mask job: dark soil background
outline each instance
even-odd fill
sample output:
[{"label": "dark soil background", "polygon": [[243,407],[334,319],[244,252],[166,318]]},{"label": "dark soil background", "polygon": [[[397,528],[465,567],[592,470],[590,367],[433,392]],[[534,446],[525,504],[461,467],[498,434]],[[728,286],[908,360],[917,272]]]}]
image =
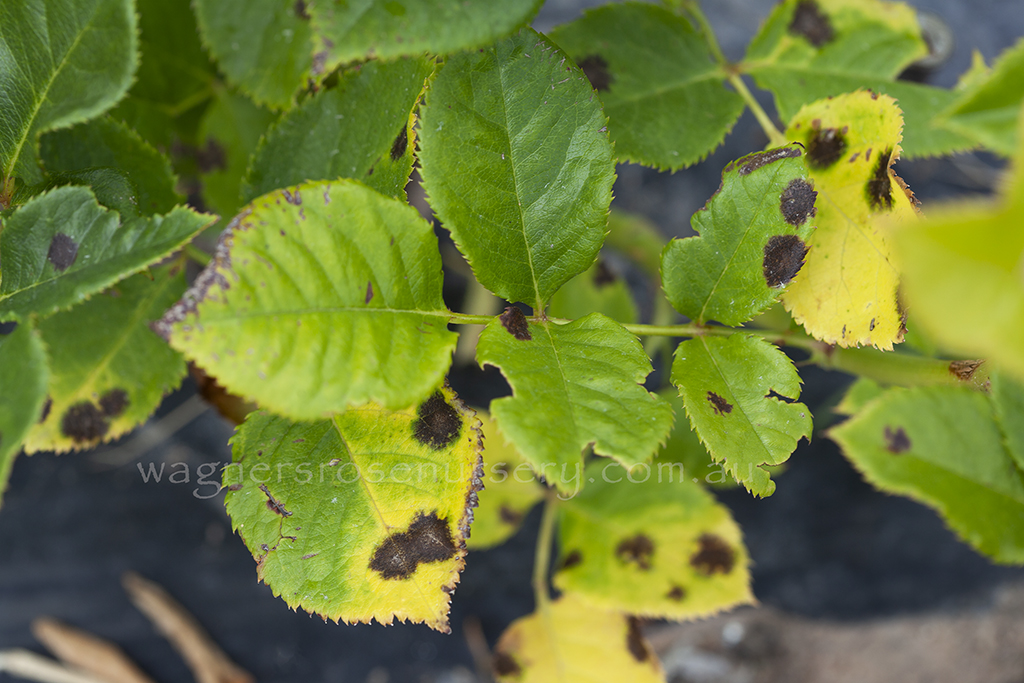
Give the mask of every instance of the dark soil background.
[{"label": "dark soil background", "polygon": [[[511,621],[533,609],[530,579],[537,511],[513,540],[496,550],[471,553],[452,606],[453,635],[443,636],[421,626],[344,626],[293,612],[256,579],[254,562],[229,525],[220,496],[204,499],[215,487],[195,482],[199,464],[228,462],[231,426],[208,410],[168,438],[159,417],[198,410],[189,382],[160,409],[156,419],[123,442],[88,454],[19,458],[0,515],[0,648],[23,647],[42,651],[29,632],[30,620],[46,614],[114,640],[162,683],[192,680],[180,659],[129,603],[118,582],[123,571],[133,570],[162,584],[191,610],[229,654],[264,683],[299,681],[362,682],[455,680],[453,666],[473,667],[461,626],[467,617],[477,618],[491,643]],[[997,567],[956,539],[932,511],[908,500],[879,493],[863,482],[830,441],[819,435],[796,450],[771,499],[756,500],[740,489],[719,494],[743,528],[753,561],[754,591],[761,603],[806,617],[851,620],[965,606],[984,609],[997,585],[1024,578],[1021,570]],[[648,215],[668,236],[686,234],[690,215],[717,189],[722,167],[730,160],[763,147],[766,139],[747,113],[720,149],[699,166],[670,175],[634,166],[621,166],[615,190],[617,208]],[[1024,15],[1019,0],[918,0],[911,4],[939,15],[955,32],[955,47],[949,59],[927,81],[949,87],[969,64],[972,47],[980,50],[988,62],[1024,34]],[[941,197],[987,192],[994,186],[1000,162],[984,155],[963,155],[957,158],[898,163],[897,170],[925,203]],[[705,3],[727,55],[736,59],[772,4],[768,1],[718,0]],[[804,400],[823,418],[829,402],[850,378],[806,367]],[[464,398],[478,403],[504,387],[500,377],[471,368],[454,372],[451,382]],[[535,23],[541,31],[574,17],[594,0],[550,0]],[[144,483],[136,465],[186,463],[191,475],[190,483]]]}]

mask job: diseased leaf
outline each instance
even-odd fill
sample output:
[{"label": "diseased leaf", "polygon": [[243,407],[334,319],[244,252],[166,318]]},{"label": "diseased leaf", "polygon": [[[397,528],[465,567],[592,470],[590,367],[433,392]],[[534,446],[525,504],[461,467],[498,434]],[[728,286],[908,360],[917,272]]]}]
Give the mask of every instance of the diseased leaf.
[{"label": "diseased leaf", "polygon": [[467,541],[468,548],[472,550],[486,549],[501,544],[518,531],[525,517],[538,501],[543,498],[543,491],[534,474],[513,446],[506,444],[498,432],[497,425],[490,416],[478,411],[482,424],[485,469],[484,488],[479,494],[479,506],[474,512],[472,535]]},{"label": "diseased leaf", "polygon": [[940,155],[968,149],[974,145],[972,140],[936,126],[933,118],[956,98],[953,92],[894,79],[910,64],[928,54],[914,10],[904,3],[875,0],[785,0],[776,7],[750,45],[741,69],[753,76],[758,85],[773,92],[780,117],[788,121],[804,104],[864,88],[886,94],[898,100],[907,122],[905,149],[910,157]]},{"label": "diseased leaf", "polygon": [[230,82],[248,94],[259,104],[278,109],[288,108],[313,71],[313,39],[306,3],[289,0],[192,0],[202,41]]},{"label": "diseased leaf", "polygon": [[915,200],[906,185],[890,168],[899,157],[902,122],[900,111],[891,97],[861,91],[806,105],[790,123],[785,135],[805,146],[807,165],[817,193],[817,228],[811,237],[805,265],[781,298],[788,309],[810,335],[826,342],[846,347],[871,344],[886,351],[903,339],[903,317],[898,298],[899,274],[893,262],[892,225],[912,220],[916,214]]},{"label": "diseased leaf", "polygon": [[512,387],[513,396],[491,401],[491,411],[504,437],[511,442],[534,469],[561,492],[571,492],[582,466],[582,450],[592,444],[595,453],[610,457],[628,466],[647,461],[667,436],[673,420],[670,406],[641,386],[652,367],[637,338],[598,312],[562,326],[546,321],[527,321],[519,309],[511,307],[482,331],[477,350],[478,363],[498,366]]},{"label": "diseased leaf", "polygon": [[711,319],[732,326],[746,322],[769,307],[801,269],[808,251],[806,242],[814,227],[816,191],[808,178],[800,146],[792,145],[749,155],[727,165],[724,171],[721,188],[691,219],[692,226],[699,236],[672,240],[663,250],[661,270],[663,285],[670,302],[681,313],[701,324]]},{"label": "diseased leaf", "polygon": [[[892,389],[866,406],[864,410],[828,434],[841,445],[845,454],[872,484],[884,490],[909,496],[936,509],[963,539],[999,563],[1024,564],[1024,481],[1006,448],[993,414],[992,400],[983,393],[959,387],[921,387],[912,389]],[[1024,421],[1024,414],[1016,414],[1014,420]]]},{"label": "diseased leaf", "polygon": [[635,683],[664,683],[665,678],[660,663],[644,636],[636,618],[592,607],[573,594],[566,594],[551,604],[547,611],[537,611],[512,623],[498,640],[492,660],[495,677],[501,683],[525,682],[548,683],[591,683],[595,681],[629,681]]},{"label": "diseased leaf", "polygon": [[372,57],[386,59],[402,56],[417,56],[425,52],[442,54],[484,46],[513,32],[516,28],[526,25],[542,4],[542,0],[508,0],[498,3],[482,0],[408,0],[399,3],[388,0],[328,0],[308,4],[316,39],[313,71],[315,76],[328,73],[341,64]]},{"label": "diseased leaf", "polygon": [[43,410],[49,373],[44,348],[39,336],[30,323],[16,324],[4,323],[0,325],[0,503],[6,489],[14,459],[21,450],[22,441]]},{"label": "diseased leaf", "polygon": [[331,180],[344,177],[361,180],[383,194],[405,200],[404,189],[411,173],[416,142],[412,114],[435,67],[433,60],[420,57],[388,63],[373,61],[343,73],[337,86],[317,94],[283,116],[261,141],[243,186],[243,198],[247,201],[267,192],[308,180]]},{"label": "diseased leaf", "polygon": [[40,133],[95,117],[112,107],[127,91],[137,65],[136,20],[131,0],[77,0],[73,2],[54,2],[50,0],[18,0],[4,3],[0,9],[0,197],[9,178],[17,176],[27,183],[37,183],[43,179],[37,165],[37,138]]},{"label": "diseased leaf", "polygon": [[1024,39],[1002,54],[987,77],[971,85],[944,111],[938,117],[937,125],[976,142],[1005,156],[1012,156],[1018,147],[1017,134],[1019,115],[1024,97]]},{"label": "diseased leaf", "polygon": [[240,534],[257,562],[257,575],[290,606],[348,623],[412,621],[447,633],[449,601],[464,566],[465,548],[482,474],[479,422],[446,386],[418,406],[393,413],[372,403],[317,422],[296,423],[263,412],[251,413],[232,440],[233,464],[224,470],[225,502],[234,530]]},{"label": "diseased leaf", "polygon": [[2,272],[0,283],[0,320],[22,320],[32,313],[45,316],[73,305],[180,248],[211,221],[211,217],[180,207],[163,216],[119,220],[118,214],[100,207],[91,191],[84,187],[71,186],[54,189],[31,200],[4,220],[0,237],[0,265]]},{"label": "diseased leaf", "polygon": [[48,174],[72,173],[101,168],[113,169],[124,174],[135,192],[131,199],[135,207],[135,214],[149,216],[170,212],[181,200],[174,190],[176,180],[168,160],[125,125],[109,117],[105,117],[87,122],[68,129],[51,132],[43,136],[40,143],[40,157]]},{"label": "diseased leaf", "polygon": [[421,117],[421,172],[430,203],[470,263],[479,282],[501,297],[533,306],[538,314],[558,287],[593,264],[604,238],[614,176],[614,161],[601,107],[582,72],[556,47],[531,29],[525,29],[487,49],[451,56],[430,88]]},{"label": "diseased leaf", "polygon": [[638,466],[627,471],[616,465],[597,461],[588,466],[585,475],[587,486],[576,496],[561,504],[559,535],[562,551],[562,567],[553,580],[558,589],[578,595],[594,606],[652,618],[691,619],[709,615],[739,604],[752,602],[748,557],[739,529],[726,507],[715,501],[712,495],[686,477],[679,463]]},{"label": "diseased leaf", "polygon": [[1024,379],[1024,263],[1024,232],[1020,229],[1024,216],[1024,138],[1020,135],[1012,173],[998,202],[962,202],[934,208],[920,224],[896,231],[896,245],[904,278],[903,291],[914,323],[921,326],[931,338],[952,352],[987,359],[1019,379]]},{"label": "diseased leaf", "polygon": [[610,4],[588,11],[580,19],[555,29],[550,35],[551,39],[565,50],[583,70],[600,96],[609,120],[609,132],[620,160],[644,164],[661,169],[677,170],[698,162],[720,144],[744,109],[743,98],[723,85],[727,74],[711,57],[706,42],[686,18],[654,4],[627,2]]},{"label": "diseased leaf", "polygon": [[725,470],[755,495],[764,497],[773,494],[775,486],[764,466],[778,465],[786,461],[801,438],[809,439],[812,431],[811,414],[803,404],[795,402],[800,392],[800,379],[791,361],[777,348],[757,337],[739,333],[727,337],[705,336],[682,342],[676,350],[672,371],[672,382],[678,387],[691,422],[715,461],[724,463]]},{"label": "diseased leaf", "polygon": [[131,277],[67,311],[55,314],[39,323],[39,332],[46,347],[50,370],[48,415],[33,427],[26,440],[26,452],[51,450],[61,452],[91,447],[117,438],[144,422],[158,406],[163,396],[178,386],[185,373],[184,360],[148,327],[186,291],[183,260],[179,260]]},{"label": "diseased leaf", "polygon": [[685,407],[677,389],[670,386],[658,391],[658,395],[670,404],[677,417],[669,438],[651,463],[651,467],[662,473],[673,467],[682,466],[681,476],[693,482],[719,489],[737,488],[739,482],[727,475],[722,465],[716,463],[685,415]]},{"label": "diseased leaf", "polygon": [[262,406],[293,419],[313,419],[373,400],[391,408],[402,408],[425,398],[442,380],[450,364],[457,335],[447,329],[448,312],[442,300],[441,262],[433,229],[412,207],[381,195],[353,180],[308,183],[265,195],[245,208],[222,235],[215,258],[183,298],[155,327],[176,348],[233,392],[254,399]]},{"label": "diseased leaf", "polygon": [[550,315],[557,318],[578,319],[592,312],[601,313],[621,323],[629,324],[638,322],[638,312],[627,282],[615,272],[606,261],[599,259],[597,263],[588,270],[573,278],[559,289],[551,299]]}]

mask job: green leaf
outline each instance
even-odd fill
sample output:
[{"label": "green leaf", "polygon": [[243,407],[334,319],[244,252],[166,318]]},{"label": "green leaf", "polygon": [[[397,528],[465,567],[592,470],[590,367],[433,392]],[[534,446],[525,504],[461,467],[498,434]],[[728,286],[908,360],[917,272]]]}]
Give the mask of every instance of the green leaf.
[{"label": "green leaf", "polygon": [[557,48],[531,29],[526,29],[488,49],[451,56],[430,88],[420,122],[422,177],[432,206],[468,259],[479,282],[504,299],[528,303],[539,313],[558,287],[593,264],[604,238],[614,176],[614,161],[605,118],[584,74]]},{"label": "green leaf", "polygon": [[596,608],[576,595],[566,593],[548,607],[516,620],[505,631],[494,648],[493,665],[497,680],[501,683],[592,683],[596,681],[628,681],[632,683],[664,683],[665,679],[660,663],[642,633],[638,619],[620,613]]},{"label": "green leaf", "polygon": [[805,242],[813,230],[816,193],[808,180],[800,146],[792,145],[746,156],[725,167],[721,187],[702,209],[693,215],[690,223],[699,236],[672,240],[663,251],[661,268],[664,289],[674,308],[698,323],[714,320],[733,326],[746,322],[769,307],[802,267],[807,250]]},{"label": "green leaf", "polygon": [[546,321],[528,322],[518,309],[512,308],[485,328],[478,343],[477,358],[481,366],[488,364],[499,367],[513,389],[513,396],[491,401],[491,411],[504,437],[513,444],[533,469],[564,493],[573,490],[572,476],[581,470],[582,450],[592,444],[595,453],[613,458],[628,466],[647,461],[666,437],[674,419],[669,405],[641,385],[653,368],[638,339],[610,319],[597,312],[563,326]]},{"label": "green leaf", "polygon": [[233,525],[257,561],[257,575],[290,606],[346,623],[413,621],[447,633],[449,600],[464,565],[465,545],[482,476],[479,423],[446,386],[417,407],[393,413],[371,403],[318,422],[295,423],[263,412],[251,413],[232,440],[233,464],[224,470],[225,503]]},{"label": "green leaf", "polygon": [[885,393],[885,388],[873,380],[866,377],[859,377],[848,388],[839,404],[834,408],[834,412],[841,415],[853,415],[863,410],[871,401]]},{"label": "green leaf", "polygon": [[515,448],[505,443],[498,431],[496,422],[486,413],[477,410],[482,422],[482,432],[484,440],[485,486],[479,494],[479,507],[475,510],[471,537],[467,541],[468,548],[472,550],[486,549],[501,544],[518,531],[527,514],[543,496],[543,491],[532,471]]},{"label": "green leaf", "polygon": [[383,194],[403,200],[412,167],[415,135],[412,125],[412,113],[435,66],[433,60],[422,57],[389,63],[370,62],[343,73],[337,86],[317,94],[283,116],[261,141],[243,187],[245,201],[273,190],[307,180],[359,179]]},{"label": "green leaf", "polygon": [[[871,483],[884,490],[909,496],[938,510],[954,530],[969,543],[998,562],[1024,564],[1024,480],[1007,451],[995,419],[991,400],[983,393],[959,387],[921,387],[912,389],[892,389],[868,405],[861,413],[829,432],[830,437],[838,442],[846,455]],[[1016,414],[1014,420],[1024,421],[1024,414]]]},{"label": "green leaf", "polygon": [[1024,232],[1020,229],[1024,216],[1024,136],[1020,136],[1012,173],[998,202],[962,202],[934,208],[919,224],[895,231],[895,247],[902,269],[902,291],[914,322],[944,348],[964,356],[986,358],[1002,369],[1024,380],[1024,265]]},{"label": "green leaf", "polygon": [[937,125],[970,139],[1005,156],[1012,156],[1018,145],[1017,134],[1019,115],[1024,97],[1024,39],[1002,54],[987,77],[967,89],[939,115]]},{"label": "green leaf", "polygon": [[0,237],[0,265],[3,269],[0,284],[0,320],[21,320],[33,313],[44,316],[73,305],[180,248],[210,222],[210,217],[184,208],[176,208],[166,215],[120,221],[117,213],[101,208],[88,188],[71,186],[54,189],[31,200],[5,219]]},{"label": "green leaf", "polygon": [[991,397],[997,422],[1003,434],[1007,450],[1016,463],[1018,467],[1024,470],[1024,383],[1015,380],[1011,377],[998,373],[992,375]]},{"label": "green leaf", "polygon": [[739,604],[752,602],[748,557],[740,531],[726,507],[717,502],[711,494],[687,478],[678,464],[643,465],[627,471],[613,463],[593,462],[586,470],[587,487],[578,495],[560,505],[560,543],[563,550],[563,566],[554,578],[555,587],[581,596],[594,606],[647,617],[680,620],[707,616]]},{"label": "green leaf", "polygon": [[630,324],[638,322],[639,314],[627,282],[610,268],[605,261],[599,260],[594,266],[574,278],[561,287],[552,298],[550,308],[550,315],[557,318],[578,319],[592,312],[601,313],[621,323]]},{"label": "green leaf", "polygon": [[202,41],[230,82],[249,94],[257,103],[276,109],[289,108],[300,88],[304,87],[313,67],[313,51],[312,32],[305,2],[294,2],[290,0],[194,0],[193,4]]},{"label": "green leaf", "polygon": [[126,126],[109,117],[104,117],[68,129],[52,132],[42,137],[40,144],[40,157],[48,173],[69,173],[98,168],[113,168],[125,174],[136,192],[133,198],[137,214],[148,216],[170,212],[181,199],[174,191],[175,179],[168,160]]},{"label": "green leaf", "polygon": [[14,459],[20,451],[23,439],[40,416],[46,395],[48,374],[45,351],[39,335],[29,323],[18,324],[13,331],[9,322],[0,330],[0,500],[6,488]]},{"label": "green leaf", "polygon": [[722,465],[715,462],[688,419],[680,419],[685,413],[685,407],[678,391],[670,386],[658,391],[658,395],[670,404],[677,418],[668,439],[651,464],[660,473],[676,464],[682,465],[682,476],[692,482],[707,485],[720,490],[738,487],[736,480],[726,474]]},{"label": "green leaf", "polygon": [[725,470],[755,495],[764,497],[774,493],[775,484],[763,466],[777,465],[786,461],[802,436],[809,439],[812,431],[812,417],[805,405],[795,402],[800,392],[800,379],[791,361],[777,348],[754,336],[734,334],[727,337],[705,336],[682,342],[676,350],[672,371],[672,382],[678,387],[691,422],[715,461],[724,463]]},{"label": "green leaf", "polygon": [[508,0],[498,3],[481,0],[355,0],[348,1],[329,0],[309,4],[315,35],[314,75],[326,74],[341,64],[373,57],[382,59],[419,55],[425,52],[443,54],[487,45],[528,23],[544,0]]},{"label": "green leaf", "polygon": [[49,394],[51,401],[46,417],[32,428],[25,445],[26,452],[51,450],[61,452],[91,447],[117,438],[143,423],[157,407],[164,395],[177,387],[186,372],[184,360],[150,329],[149,325],[180,297],[186,288],[183,260],[179,260],[131,277],[85,302],[41,321],[38,329],[47,348],[50,368]]},{"label": "green leaf", "polygon": [[864,88],[889,95],[898,100],[907,124],[904,148],[909,157],[932,156],[965,150],[975,145],[972,140],[935,126],[934,117],[957,97],[952,91],[895,80],[905,68],[928,53],[913,9],[906,4],[876,0],[786,0],[776,7],[751,43],[741,69],[753,76],[758,85],[773,92],[780,118],[787,121],[806,103]]},{"label": "green leaf", "polygon": [[196,145],[195,136],[200,114],[214,94],[218,78],[215,68],[201,46],[196,22],[189,0],[136,0],[139,24],[140,63],[135,82],[125,99],[111,112],[112,116],[124,122],[152,144],[165,151],[170,150],[176,139]]},{"label": "green leaf", "polygon": [[313,419],[373,400],[391,408],[402,408],[424,398],[441,382],[450,363],[457,336],[447,329],[448,312],[442,300],[441,262],[433,229],[412,207],[381,195],[353,180],[308,183],[266,195],[242,210],[222,236],[216,257],[182,299],[155,327],[174,346],[234,393],[253,398],[262,406],[293,419]]},{"label": "green leaf", "polygon": [[609,120],[609,131],[618,159],[675,171],[698,162],[719,145],[744,109],[743,98],[723,85],[727,75],[722,67],[712,60],[707,44],[687,19],[657,5],[629,2],[611,4],[586,12],[581,19],[555,29],[549,36],[581,66],[599,93]]},{"label": "green leaf", "polygon": [[[276,117],[267,109],[260,107],[244,96],[227,90],[221,90],[205,113],[199,125],[199,138],[204,146],[199,158],[204,162],[199,165],[205,201],[224,218],[234,217],[241,205],[250,201],[252,197],[242,197],[243,177],[262,137]],[[303,177],[287,185],[302,181]],[[288,157],[277,160],[283,163]]]},{"label": "green leaf", "polygon": [[14,175],[29,183],[40,182],[41,175],[36,165],[37,136],[44,131],[67,126],[97,116],[113,106],[127,91],[137,65],[136,20],[131,0],[77,0],[73,2],[54,2],[50,0],[20,0],[4,3],[0,11],[0,189]]}]

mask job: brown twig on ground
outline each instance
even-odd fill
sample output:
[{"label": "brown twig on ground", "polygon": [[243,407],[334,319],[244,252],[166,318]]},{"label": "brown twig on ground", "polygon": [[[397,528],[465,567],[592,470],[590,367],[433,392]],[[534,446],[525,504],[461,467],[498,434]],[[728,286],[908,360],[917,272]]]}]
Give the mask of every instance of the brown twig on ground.
[{"label": "brown twig on ground", "polygon": [[146,675],[114,644],[81,630],[43,616],[33,621],[31,628],[36,638],[62,662],[72,668],[86,672],[109,683],[153,683],[152,679]]},{"label": "brown twig on ground", "polygon": [[122,583],[136,607],[145,614],[178,651],[191,669],[198,683],[254,683],[253,676],[233,662],[212,640],[191,614],[158,585],[132,572],[123,575]]},{"label": "brown twig on ground", "polygon": [[18,649],[0,651],[0,673],[6,673],[14,677],[35,681],[39,683],[110,683],[88,674],[71,670],[55,661],[30,651]]}]

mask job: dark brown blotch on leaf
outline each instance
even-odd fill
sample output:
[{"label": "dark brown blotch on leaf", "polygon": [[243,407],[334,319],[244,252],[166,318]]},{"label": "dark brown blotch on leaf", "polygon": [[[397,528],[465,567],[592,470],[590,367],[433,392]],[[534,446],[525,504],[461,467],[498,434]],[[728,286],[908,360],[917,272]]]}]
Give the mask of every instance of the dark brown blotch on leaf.
[{"label": "dark brown blotch on leaf", "polygon": [[500,321],[507,331],[517,340],[526,341],[532,340],[532,336],[525,316],[521,310],[515,306],[508,306],[499,317]]},{"label": "dark brown blotch on leaf", "polygon": [[401,130],[393,142],[390,153],[390,157],[392,161],[396,161],[404,155],[408,146],[408,135],[406,126],[403,125]]},{"label": "dark brown blotch on leaf", "polygon": [[286,189],[282,189],[282,193],[286,201],[291,204],[297,206],[301,206],[302,200],[299,190],[297,188],[293,193]]},{"label": "dark brown blotch on leaf", "polygon": [[764,166],[785,158],[801,157],[802,151],[797,147],[791,146],[789,147],[783,147],[749,155],[744,160],[738,171],[739,175],[748,175],[753,172]]},{"label": "dark brown blotch on leaf", "polygon": [[632,657],[638,662],[642,662],[646,661],[651,657],[641,629],[639,620],[634,616],[627,616],[627,632],[626,641],[627,647]]},{"label": "dark brown blotch on leaf", "polygon": [[502,505],[499,510],[499,517],[503,523],[513,526],[518,526],[521,522],[523,518],[523,514],[522,513],[511,508],[506,505]]},{"label": "dark brown blotch on leaf", "polygon": [[764,247],[763,264],[763,274],[768,286],[774,288],[785,286],[792,280],[802,267],[808,248],[804,242],[796,235],[778,235],[770,238]]},{"label": "dark brown blotch on leaf", "polygon": [[374,291],[372,286],[372,282],[368,282],[367,288],[364,300],[364,304],[369,304],[374,296]]},{"label": "dark brown blotch on leaf", "polygon": [[832,166],[840,160],[847,147],[846,139],[843,133],[835,128],[816,129],[807,146],[807,162],[810,167],[816,169],[824,169]]},{"label": "dark brown blotch on leaf", "polygon": [[799,227],[816,214],[815,203],[817,194],[812,185],[802,178],[796,178],[791,181],[783,191],[780,198],[780,209],[785,221],[791,225]]},{"label": "dark brown blotch on leaf", "polygon": [[690,563],[693,568],[702,574],[709,575],[716,573],[729,574],[735,564],[735,551],[719,536],[712,534],[704,534],[698,539],[699,549],[690,557]]},{"label": "dark brown blotch on leaf", "polygon": [[873,210],[877,211],[884,210],[889,210],[893,209],[892,185],[889,170],[889,160],[892,150],[887,150],[878,156],[871,178],[867,182],[865,189],[868,200]]},{"label": "dark brown blotch on leaf", "polygon": [[76,260],[79,244],[69,236],[63,233],[56,233],[52,239],[48,251],[47,258],[58,272],[62,272],[68,269]]},{"label": "dark brown blotch on leaf", "polygon": [[970,380],[978,369],[984,362],[983,360],[959,360],[955,361],[951,361],[949,365],[949,371],[958,379],[965,382]]},{"label": "dark brown blotch on leaf", "polygon": [[581,552],[578,550],[574,549],[566,555],[561,564],[561,568],[563,570],[572,568],[582,563],[583,559]]},{"label": "dark brown blotch on leaf", "polygon": [[266,505],[271,511],[283,517],[288,517],[292,515],[292,513],[286,509],[284,505],[273,496],[265,484],[260,484],[259,488],[268,498]]},{"label": "dark brown blotch on leaf", "polygon": [[817,3],[812,0],[802,0],[797,6],[792,20],[789,26],[789,33],[804,36],[814,47],[820,47],[834,39],[834,32],[829,19],[821,10]]},{"label": "dark brown blotch on leaf", "polygon": [[665,596],[669,599],[676,602],[681,602],[686,596],[686,592],[683,587],[678,585],[674,585],[668,592]]},{"label": "dark brown blotch on leaf", "polygon": [[407,531],[393,534],[386,539],[375,551],[369,563],[369,568],[379,573],[383,579],[394,579],[403,580],[412,576],[420,563],[428,563],[446,560],[456,555],[457,551],[447,520],[438,518],[435,511],[425,515],[420,513],[412,523]]},{"label": "dark brown blotch on leaf", "polygon": [[442,394],[438,391],[420,405],[417,412],[417,418],[413,424],[414,438],[421,443],[436,450],[440,450],[449,446],[459,437],[463,426],[461,418],[457,410],[447,402]]},{"label": "dark brown blotch on leaf", "polygon": [[599,260],[595,268],[593,275],[593,284],[599,288],[609,285],[614,284],[618,279],[615,273],[610,269],[605,261]]},{"label": "dark brown blotch on leaf", "polygon": [[295,15],[301,19],[308,20],[312,19],[308,13],[306,3],[302,0],[296,0],[296,1],[293,7]]},{"label": "dark brown blotch on leaf", "polygon": [[623,562],[636,564],[640,569],[645,571],[651,569],[651,561],[655,550],[655,546],[650,538],[641,533],[631,538],[625,539],[618,544],[615,552],[617,557]]},{"label": "dark brown blotch on leaf", "polygon": [[51,411],[53,403],[52,397],[48,395],[45,400],[42,407],[41,414],[38,421],[39,423],[43,423],[48,417]]},{"label": "dark brown blotch on leaf", "polygon": [[887,450],[894,454],[900,454],[910,450],[912,443],[905,431],[901,426],[894,429],[887,425],[884,429],[884,435]]},{"label": "dark brown blotch on leaf", "polygon": [[61,422],[62,434],[77,443],[84,443],[98,440],[106,435],[110,427],[108,419],[99,408],[90,402],[86,401],[71,406],[65,413]]},{"label": "dark brown blotch on leaf", "polygon": [[724,415],[732,412],[733,406],[722,397],[714,392],[708,391],[707,394],[707,399],[711,404],[715,412],[719,415]]},{"label": "dark brown blotch on leaf", "polygon": [[101,397],[99,401],[100,408],[105,416],[112,418],[120,416],[125,410],[129,404],[129,398],[126,391],[120,388],[116,388],[110,390]]},{"label": "dark brown blotch on leaf", "polygon": [[503,651],[497,651],[493,656],[492,663],[492,667],[495,674],[500,677],[513,677],[521,675],[522,670],[515,658]]},{"label": "dark brown blotch on leaf", "polygon": [[598,92],[606,91],[614,81],[614,77],[609,71],[609,66],[606,60],[601,56],[597,54],[593,54],[585,57],[578,62],[578,65],[592,85]]}]

